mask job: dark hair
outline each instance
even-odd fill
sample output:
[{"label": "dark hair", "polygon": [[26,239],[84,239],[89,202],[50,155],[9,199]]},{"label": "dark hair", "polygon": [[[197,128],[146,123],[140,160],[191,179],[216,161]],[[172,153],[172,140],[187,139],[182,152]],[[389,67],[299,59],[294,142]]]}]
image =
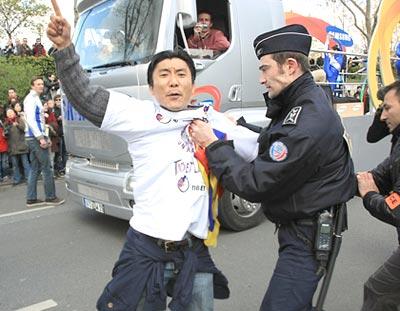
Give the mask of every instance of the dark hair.
[{"label": "dark hair", "polygon": [[11,104],[12,109],[16,110],[15,109],[15,107],[18,103],[20,105],[21,109],[22,112],[24,107],[23,105],[24,104],[18,101],[16,102]]},{"label": "dark hair", "polygon": [[8,91],[13,90],[15,93],[16,91],[16,89],[12,87],[11,86],[8,90]]},{"label": "dark hair", "polygon": [[395,90],[395,94],[399,100],[400,102],[400,80],[398,80],[386,86],[380,88],[377,92],[377,98],[382,101],[383,101],[385,96],[389,91],[394,90]]},{"label": "dark hair", "polygon": [[212,14],[208,11],[206,10],[202,10],[198,12],[197,16],[200,16],[202,14],[208,14],[210,17],[210,22],[212,22],[213,18]]},{"label": "dark hair", "polygon": [[59,98],[61,99],[61,95],[57,94],[58,95],[55,95],[53,99],[54,101]]},{"label": "dark hair", "polygon": [[193,60],[192,59],[189,55],[188,53],[181,49],[177,49],[179,50],[173,50],[175,51],[169,50],[163,51],[158,53],[153,56],[147,71],[147,81],[150,87],[153,87],[153,73],[157,64],[166,59],[170,59],[177,58],[182,60],[186,63],[190,70],[192,79],[192,83],[194,83],[196,76],[196,72]]},{"label": "dark hair", "polygon": [[309,61],[307,56],[301,53],[295,52],[283,52],[279,53],[276,53],[272,54],[272,59],[278,63],[279,65],[283,65],[288,58],[292,58],[296,60],[299,64],[303,71],[304,72],[308,71],[310,70],[310,66]]},{"label": "dark hair", "polygon": [[44,79],[40,76],[34,76],[33,78],[32,76],[31,83],[30,85],[33,86],[35,81],[36,81],[40,79],[41,80],[42,80]]}]

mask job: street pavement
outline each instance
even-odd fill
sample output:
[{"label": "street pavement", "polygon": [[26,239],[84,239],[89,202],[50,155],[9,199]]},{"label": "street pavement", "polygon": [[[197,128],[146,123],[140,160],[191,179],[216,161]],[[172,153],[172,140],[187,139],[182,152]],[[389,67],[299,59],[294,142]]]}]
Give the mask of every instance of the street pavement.
[{"label": "street pavement", "polygon": [[[66,199],[66,204],[56,207],[26,209],[25,198],[26,185],[0,187],[0,311],[38,311],[43,310],[82,311],[95,310],[95,302],[110,277],[112,268],[122,246],[128,226],[128,222],[99,214],[78,206],[69,199],[62,178],[56,181],[57,195]],[[348,311],[359,310],[362,302],[362,286],[367,277],[378,268],[397,246],[397,239],[394,228],[375,220],[363,209],[361,200],[357,198],[349,202],[349,230],[345,232],[341,251],[338,258],[325,306],[325,311]],[[277,256],[278,245],[273,223],[266,221],[259,226],[240,233],[223,230],[220,235],[218,248],[210,250],[218,267],[225,273],[230,282],[231,296],[228,300],[215,301],[215,311],[245,311],[258,310],[274,266]],[[37,187],[43,199],[42,183]]]}]

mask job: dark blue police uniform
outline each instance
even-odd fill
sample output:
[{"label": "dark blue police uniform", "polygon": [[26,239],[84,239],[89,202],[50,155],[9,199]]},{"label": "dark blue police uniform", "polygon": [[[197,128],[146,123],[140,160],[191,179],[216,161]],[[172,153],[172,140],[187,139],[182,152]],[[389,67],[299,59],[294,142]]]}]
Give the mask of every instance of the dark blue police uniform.
[{"label": "dark blue police uniform", "polygon": [[[267,114],[272,119],[270,125],[261,131],[259,138],[259,154],[253,162],[247,163],[236,154],[232,142],[217,141],[208,146],[206,150],[210,168],[226,189],[252,202],[261,202],[265,215],[279,227],[278,235],[279,243],[279,258],[260,310],[276,311],[295,310],[311,310],[312,298],[317,287],[319,279],[316,272],[319,265],[315,258],[313,247],[315,228],[313,221],[319,212],[339,203],[344,203],[354,196],[356,186],[354,170],[347,144],[343,136],[344,130],[340,118],[334,110],[324,91],[315,83],[310,73],[306,72],[287,87],[275,98],[267,101],[268,110]],[[310,47],[305,29],[299,25],[291,25],[258,37],[255,42],[257,56],[284,51],[298,51],[307,55]],[[302,31],[300,39],[293,40],[293,32]],[[301,40],[307,40],[301,48],[292,45],[301,44]],[[274,44],[278,46],[277,50],[271,50]],[[269,37],[274,38],[271,42],[266,42]]]}]

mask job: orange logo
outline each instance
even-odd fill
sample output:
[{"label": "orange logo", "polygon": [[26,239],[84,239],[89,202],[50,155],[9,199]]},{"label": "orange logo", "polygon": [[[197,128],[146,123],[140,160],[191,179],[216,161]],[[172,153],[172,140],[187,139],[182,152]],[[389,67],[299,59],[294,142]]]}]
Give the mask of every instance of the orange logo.
[{"label": "orange logo", "polygon": [[388,205],[391,210],[393,210],[397,208],[400,204],[400,195],[398,193],[394,192],[387,197],[385,199],[386,204]]}]

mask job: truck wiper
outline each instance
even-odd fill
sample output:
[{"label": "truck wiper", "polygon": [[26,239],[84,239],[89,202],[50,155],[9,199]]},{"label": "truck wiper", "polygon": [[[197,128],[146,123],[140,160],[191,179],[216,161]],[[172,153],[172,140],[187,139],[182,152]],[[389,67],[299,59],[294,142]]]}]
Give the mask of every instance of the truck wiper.
[{"label": "truck wiper", "polygon": [[133,66],[137,64],[137,62],[135,61],[115,61],[117,62],[113,62],[100,65],[92,67],[93,68],[89,69],[90,71],[93,69],[108,68],[112,67],[116,67],[121,66],[119,67],[129,66]]}]

